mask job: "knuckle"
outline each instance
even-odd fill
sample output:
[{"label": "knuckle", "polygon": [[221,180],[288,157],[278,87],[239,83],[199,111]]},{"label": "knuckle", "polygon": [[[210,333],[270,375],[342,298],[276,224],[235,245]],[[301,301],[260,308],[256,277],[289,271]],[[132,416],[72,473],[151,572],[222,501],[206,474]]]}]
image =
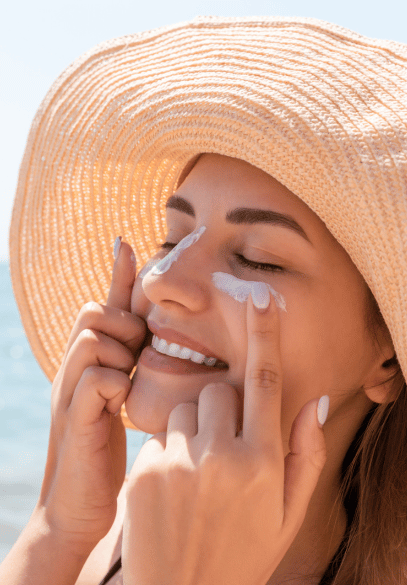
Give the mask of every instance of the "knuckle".
[{"label": "knuckle", "polygon": [[92,347],[98,343],[99,343],[99,338],[96,331],[90,328],[85,328],[79,333],[78,338],[78,342]]},{"label": "knuckle", "polygon": [[235,388],[230,385],[225,383],[220,382],[218,383],[212,383],[208,384],[201,390],[200,394],[200,398],[207,398],[211,400],[214,399],[219,400],[217,399],[230,396],[234,397],[238,395],[236,391]]},{"label": "knuckle", "polygon": [[252,331],[252,335],[257,339],[262,342],[267,341],[271,341],[273,338],[274,334],[273,330],[268,327],[269,326],[265,326],[263,327],[259,327],[255,329]]},{"label": "knuckle", "polygon": [[255,383],[257,387],[268,389],[274,388],[279,384],[280,380],[280,375],[275,365],[271,362],[263,362],[251,370],[249,376],[249,380]]},{"label": "knuckle", "polygon": [[82,380],[86,386],[99,386],[103,378],[102,375],[101,368],[97,366],[87,366],[83,372],[82,376]]},{"label": "knuckle", "polygon": [[186,460],[175,459],[167,463],[166,476],[167,480],[171,485],[175,485],[179,489],[183,489],[189,484],[193,483],[197,480],[195,472],[194,466]]},{"label": "knuckle", "polygon": [[96,320],[102,313],[102,306],[95,301],[89,301],[83,305],[79,313],[79,321],[82,327],[88,328],[94,324]]},{"label": "knuckle", "polygon": [[185,415],[189,416],[187,415],[194,414],[197,410],[197,406],[195,403],[189,402],[187,403],[180,403],[175,406],[171,412],[170,415],[178,417],[179,416],[183,417]]},{"label": "knuckle", "polygon": [[[202,489],[212,490],[214,485],[219,492],[226,489],[228,494],[232,493],[235,488],[241,486],[242,478],[242,460],[238,453],[233,452],[220,442],[216,444],[216,447],[208,444],[206,450],[200,455],[198,470],[199,481]],[[244,476],[246,479],[246,466]]]},{"label": "knuckle", "polygon": [[252,486],[265,485],[269,484],[270,480],[273,475],[273,468],[271,464],[270,459],[266,455],[258,454],[254,457],[251,457],[246,466],[246,480],[248,484]]},{"label": "knuckle", "polygon": [[220,385],[214,384],[208,384],[201,390],[199,398],[202,399],[207,399],[211,400],[218,396],[220,391]]},{"label": "knuckle", "polygon": [[327,452],[325,447],[319,449],[315,451],[313,456],[311,458],[310,456],[310,461],[314,468],[320,473],[325,465],[327,458]]},{"label": "knuckle", "polygon": [[200,473],[206,476],[210,475],[210,477],[220,479],[224,474],[229,475],[228,471],[229,465],[229,461],[227,457],[225,457],[221,450],[216,452],[210,448],[209,444],[208,446],[202,454],[199,461]]}]

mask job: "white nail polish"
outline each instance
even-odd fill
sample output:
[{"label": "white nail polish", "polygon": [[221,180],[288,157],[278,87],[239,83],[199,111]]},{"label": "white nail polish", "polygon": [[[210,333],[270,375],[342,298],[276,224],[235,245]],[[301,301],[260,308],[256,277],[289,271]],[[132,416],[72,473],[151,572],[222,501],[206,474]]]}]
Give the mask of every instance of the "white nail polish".
[{"label": "white nail polish", "polygon": [[113,250],[114,259],[117,259],[119,254],[121,245],[122,238],[123,237],[119,236],[115,239]]},{"label": "white nail polish", "polygon": [[328,395],[323,395],[319,400],[317,408],[317,417],[320,427],[322,427],[326,421],[328,414],[329,408],[329,404],[330,400]]},{"label": "white nail polish", "polygon": [[[214,286],[219,290],[226,293],[240,303],[247,302],[248,296],[252,291],[253,285],[258,284],[260,281],[247,281],[237,278],[229,273],[215,272],[211,276]],[[270,293],[275,298],[277,307],[287,313],[286,304],[284,297],[268,284],[262,283],[266,285]]]},{"label": "white nail polish", "polygon": [[270,303],[270,296],[268,288],[266,284],[261,282],[255,282],[252,286],[251,293],[254,305],[259,309],[267,309]]}]

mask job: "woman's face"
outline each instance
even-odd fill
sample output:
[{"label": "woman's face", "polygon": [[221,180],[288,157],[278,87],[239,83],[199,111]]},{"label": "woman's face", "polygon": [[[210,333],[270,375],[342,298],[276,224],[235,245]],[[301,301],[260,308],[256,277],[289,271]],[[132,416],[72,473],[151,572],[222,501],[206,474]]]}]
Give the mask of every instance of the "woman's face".
[{"label": "woman's face", "polygon": [[[138,428],[150,433],[165,432],[170,411],[180,402],[197,402],[201,389],[210,382],[228,382],[243,396],[248,339],[246,329],[246,302],[239,302],[213,285],[212,274],[216,272],[226,273],[245,281],[261,281],[269,284],[286,299],[286,312],[280,310],[280,343],[283,373],[282,438],[287,442],[293,420],[305,402],[329,393],[331,400],[329,419],[341,418],[354,407],[367,409],[369,401],[361,390],[376,351],[366,326],[366,285],[349,257],[320,220],[303,202],[269,175],[243,161],[218,155],[203,155],[175,194],[177,198],[167,209],[167,241],[176,244],[188,235],[206,226],[200,237],[182,252],[168,270],[159,274],[149,273],[143,280],[137,277],[132,296],[132,310],[159,328],[171,329],[190,338],[227,364],[227,369],[202,367],[202,371],[177,372],[178,358],[160,358],[152,348],[143,350],[126,404],[129,417]],[[246,211],[236,214],[237,220],[228,221],[226,217],[238,207],[270,212],[268,221],[253,221],[253,213]],[[171,247],[156,254],[160,259],[168,254]]]}]

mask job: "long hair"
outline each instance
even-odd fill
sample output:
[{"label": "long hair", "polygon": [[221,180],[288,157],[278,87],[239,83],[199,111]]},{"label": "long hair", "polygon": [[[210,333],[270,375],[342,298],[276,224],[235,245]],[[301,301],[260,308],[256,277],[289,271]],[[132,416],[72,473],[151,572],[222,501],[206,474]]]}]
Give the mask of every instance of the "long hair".
[{"label": "long hair", "polygon": [[[331,585],[402,585],[407,583],[407,386],[395,356],[384,366],[396,366],[396,371],[389,379],[392,390],[385,403],[375,405],[367,415],[353,441],[344,460],[342,468],[341,496],[348,514],[348,525],[342,548],[337,555],[338,561],[333,568],[335,575]],[[369,289],[368,294],[368,327],[374,335],[378,328],[387,328],[375,299]]]}]

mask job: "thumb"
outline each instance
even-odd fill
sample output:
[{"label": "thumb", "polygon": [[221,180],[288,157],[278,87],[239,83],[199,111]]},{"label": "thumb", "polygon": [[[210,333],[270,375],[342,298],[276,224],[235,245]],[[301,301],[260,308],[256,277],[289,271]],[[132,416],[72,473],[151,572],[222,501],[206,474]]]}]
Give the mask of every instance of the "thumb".
[{"label": "thumb", "polygon": [[130,245],[123,241],[120,236],[115,240],[114,249],[115,260],[113,268],[112,280],[106,305],[124,310],[130,312],[131,308],[131,295],[135,280],[136,268],[136,262],[134,253]]},{"label": "thumb", "polygon": [[323,396],[320,400],[314,399],[305,404],[293,422],[290,438],[290,452],[285,459],[285,487],[284,491],[285,509],[285,522],[294,526],[298,530],[304,520],[309,503],[318,481],[320,475],[326,461],[326,446],[324,434],[322,427],[327,415],[329,406],[329,396]]}]

